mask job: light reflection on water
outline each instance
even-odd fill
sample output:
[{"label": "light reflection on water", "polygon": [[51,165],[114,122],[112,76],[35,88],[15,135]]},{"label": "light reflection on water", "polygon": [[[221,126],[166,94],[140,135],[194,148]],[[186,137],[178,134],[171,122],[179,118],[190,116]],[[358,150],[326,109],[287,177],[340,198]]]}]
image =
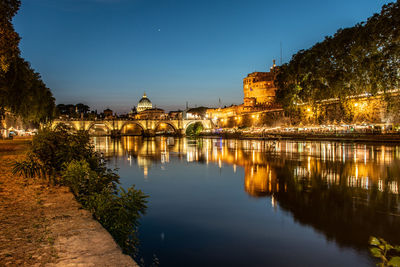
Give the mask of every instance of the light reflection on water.
[{"label": "light reflection on water", "polygon": [[140,137],[125,137],[118,141],[103,137],[93,138],[96,149],[110,158],[110,167],[118,167],[123,187],[134,184],[150,196],[148,214],[143,218],[140,230],[140,257],[144,258],[146,265],[150,265],[155,253],[162,266],[173,265],[199,266],[222,265],[277,265],[281,266],[304,265],[373,265],[367,250],[368,237],[374,234],[400,245],[399,217],[400,209],[398,198],[400,168],[400,146],[330,142],[266,141],[242,140],[206,139],[193,140],[181,138],[161,137],[144,139]]}]

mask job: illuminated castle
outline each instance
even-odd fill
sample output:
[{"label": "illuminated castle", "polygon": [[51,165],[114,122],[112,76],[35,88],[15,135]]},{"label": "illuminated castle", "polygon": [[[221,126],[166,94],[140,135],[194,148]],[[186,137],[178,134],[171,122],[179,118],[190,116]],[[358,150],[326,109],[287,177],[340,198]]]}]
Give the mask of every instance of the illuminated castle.
[{"label": "illuminated castle", "polygon": [[[275,101],[276,93],[277,88],[274,83],[275,78],[278,73],[279,67],[275,65],[275,59],[269,72],[254,72],[247,75],[243,80],[244,103],[240,105],[233,105],[229,107],[221,108],[208,109],[207,114],[208,118],[217,119],[225,119],[231,117],[239,116],[245,113],[260,112],[267,111],[272,108],[276,108],[277,105]],[[236,126],[240,122],[241,118],[237,117],[235,122]],[[223,126],[226,124],[220,124]]]},{"label": "illuminated castle", "polygon": [[274,59],[270,72],[255,72],[248,74],[246,78],[243,79],[244,103],[244,107],[253,107],[259,105],[263,105],[268,104],[274,102],[275,98],[275,92],[277,88],[274,84],[274,80],[277,74],[278,69],[276,65]]}]

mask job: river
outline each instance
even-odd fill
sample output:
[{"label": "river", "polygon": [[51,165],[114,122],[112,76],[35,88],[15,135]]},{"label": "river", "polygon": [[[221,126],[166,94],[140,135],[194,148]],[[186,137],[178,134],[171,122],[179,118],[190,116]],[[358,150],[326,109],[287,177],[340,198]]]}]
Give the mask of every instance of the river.
[{"label": "river", "polygon": [[139,231],[140,247],[136,260],[148,266],[155,262],[162,266],[374,266],[375,260],[369,255],[368,240],[370,236],[382,237],[394,244],[400,244],[400,214],[399,195],[400,169],[400,146],[392,145],[333,142],[228,140],[224,139],[193,139],[166,137],[143,138],[139,137],[124,137],[119,140],[114,140],[107,137],[93,137],[95,148],[106,155],[110,168],[118,168],[123,188],[134,185],[150,196],[146,215],[141,220]]}]

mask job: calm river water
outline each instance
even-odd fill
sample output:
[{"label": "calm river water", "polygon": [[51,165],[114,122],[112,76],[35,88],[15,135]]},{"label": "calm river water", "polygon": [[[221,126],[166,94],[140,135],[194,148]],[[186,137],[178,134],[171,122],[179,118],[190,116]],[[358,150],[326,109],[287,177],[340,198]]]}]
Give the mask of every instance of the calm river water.
[{"label": "calm river water", "polygon": [[183,138],[161,137],[152,138],[130,137],[114,140],[104,137],[93,137],[96,149],[103,152],[109,159],[110,168],[118,167],[123,187],[134,185],[150,196],[146,215],[142,218],[139,232],[140,246],[137,261],[144,260],[145,265],[150,266],[156,257],[161,266],[371,266],[375,264],[368,251],[368,240],[371,235],[381,237],[395,244],[400,244],[400,216],[399,193],[400,171],[400,146],[372,144],[357,144],[336,142],[266,141],[207,139],[192,140]]}]

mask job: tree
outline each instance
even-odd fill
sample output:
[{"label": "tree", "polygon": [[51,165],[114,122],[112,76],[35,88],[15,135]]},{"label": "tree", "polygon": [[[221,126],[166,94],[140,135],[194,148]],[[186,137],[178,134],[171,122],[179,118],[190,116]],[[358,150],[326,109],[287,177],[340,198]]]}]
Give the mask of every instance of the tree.
[{"label": "tree", "polygon": [[14,30],[11,20],[18,10],[20,5],[20,0],[1,0],[0,3],[0,92],[0,116],[7,110],[20,117],[25,121],[36,123],[45,122],[52,118],[54,114],[54,98],[50,90],[41,79],[40,74],[34,71],[31,67],[29,63],[20,57],[20,52],[18,46],[20,38]]},{"label": "tree", "polygon": [[1,0],[0,3],[0,66],[0,75],[4,75],[9,69],[12,62],[19,56],[20,52],[18,47],[20,38],[16,32],[15,32],[11,21],[13,17],[17,12],[21,4],[20,0]]},{"label": "tree", "polygon": [[[327,37],[321,42],[306,50],[301,50],[293,56],[290,62],[282,66],[276,78],[277,90],[277,100],[289,114],[299,112],[299,105],[307,104],[312,107],[317,107],[321,100],[336,98],[343,104],[350,96],[361,95],[375,95],[379,92],[390,94],[390,90],[399,88],[400,74],[400,1],[382,6],[381,14],[376,14],[364,22],[349,28],[338,30],[333,36]],[[387,96],[387,102],[392,101]]]},{"label": "tree", "polygon": [[80,113],[86,114],[90,111],[90,107],[84,104],[80,103],[78,103],[77,105],[76,103],[76,108],[79,114]]}]

